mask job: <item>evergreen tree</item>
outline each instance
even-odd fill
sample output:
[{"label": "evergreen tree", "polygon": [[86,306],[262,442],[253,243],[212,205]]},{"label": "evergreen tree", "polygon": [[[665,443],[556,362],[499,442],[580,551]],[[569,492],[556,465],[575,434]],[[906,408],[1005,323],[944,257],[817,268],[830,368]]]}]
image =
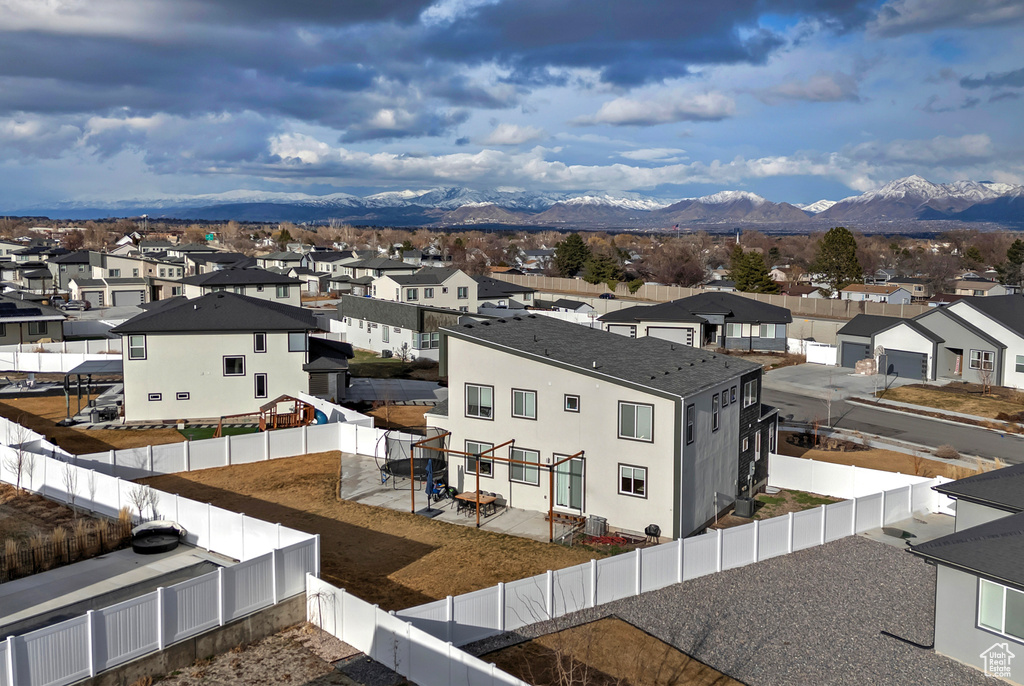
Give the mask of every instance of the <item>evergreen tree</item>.
[{"label": "evergreen tree", "polygon": [[749,267],[746,255],[741,245],[736,244],[730,256],[730,269],[729,274],[730,278],[734,283],[737,290],[742,292],[746,292],[749,281]]},{"label": "evergreen tree", "polygon": [[857,245],[856,240],[852,233],[844,227],[836,227],[829,230],[820,241],[816,258],[810,266],[810,271],[820,276],[825,285],[824,289],[831,296],[848,285],[861,280],[863,272],[856,255]]},{"label": "evergreen tree", "polygon": [[977,247],[972,245],[967,248],[964,254],[965,259],[970,265],[977,266],[981,265],[984,259],[980,251]]},{"label": "evergreen tree", "polygon": [[755,252],[751,252],[746,255],[746,284],[745,292],[772,294],[776,294],[780,291],[779,286],[771,277],[768,269],[762,255]]},{"label": "evergreen tree", "polygon": [[1007,251],[1007,257],[1006,262],[998,267],[1001,279],[1004,284],[1011,285],[1020,285],[1024,276],[1024,241],[1017,239],[1011,245]]},{"label": "evergreen tree", "polygon": [[583,240],[578,233],[573,233],[564,240],[558,243],[555,248],[554,263],[560,275],[564,277],[574,277],[585,265],[591,255],[590,249]]},{"label": "evergreen tree", "polygon": [[622,273],[621,267],[615,259],[605,254],[592,255],[585,263],[583,279],[588,282],[594,284],[605,282],[616,283],[619,279]]}]

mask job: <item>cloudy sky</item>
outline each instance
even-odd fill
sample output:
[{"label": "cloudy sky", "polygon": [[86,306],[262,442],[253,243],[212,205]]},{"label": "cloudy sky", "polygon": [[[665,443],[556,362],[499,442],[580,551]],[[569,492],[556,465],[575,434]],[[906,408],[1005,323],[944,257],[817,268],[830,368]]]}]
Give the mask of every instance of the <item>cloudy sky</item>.
[{"label": "cloudy sky", "polygon": [[915,172],[936,182],[967,178],[1024,183],[1024,0],[416,0],[0,0],[0,210],[74,199],[130,199],[247,189],[322,194],[342,191],[360,194],[446,185],[554,190],[636,191],[668,199],[740,188],[792,203],[841,198]]}]

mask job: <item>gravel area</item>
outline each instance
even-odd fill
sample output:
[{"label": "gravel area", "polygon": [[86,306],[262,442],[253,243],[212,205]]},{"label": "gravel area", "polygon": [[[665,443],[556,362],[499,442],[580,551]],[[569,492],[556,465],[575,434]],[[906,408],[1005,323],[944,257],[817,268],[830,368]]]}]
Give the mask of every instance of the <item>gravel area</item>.
[{"label": "gravel area", "polygon": [[730,676],[751,685],[832,684],[881,685],[928,684],[992,686],[995,682],[980,672],[945,657],[881,634],[883,630],[922,645],[932,645],[935,569],[901,549],[858,537],[848,538],[753,565],[699,578],[638,597],[630,598],[473,644],[465,649],[478,656],[528,639],[607,616],[617,616]]}]

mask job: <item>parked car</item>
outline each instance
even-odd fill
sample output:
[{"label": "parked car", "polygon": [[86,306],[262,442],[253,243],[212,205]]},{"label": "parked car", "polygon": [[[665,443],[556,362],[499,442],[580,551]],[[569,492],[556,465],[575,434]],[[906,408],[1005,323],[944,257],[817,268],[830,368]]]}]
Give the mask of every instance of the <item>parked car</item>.
[{"label": "parked car", "polygon": [[603,293],[599,295],[599,299],[604,299],[609,300],[617,298],[614,294],[610,293]]},{"label": "parked car", "polygon": [[59,307],[64,310],[68,310],[83,311],[91,309],[91,303],[83,300],[71,300]]},{"label": "parked car", "polygon": [[66,304],[65,297],[57,295],[50,298],[47,304],[53,307],[62,308]]}]

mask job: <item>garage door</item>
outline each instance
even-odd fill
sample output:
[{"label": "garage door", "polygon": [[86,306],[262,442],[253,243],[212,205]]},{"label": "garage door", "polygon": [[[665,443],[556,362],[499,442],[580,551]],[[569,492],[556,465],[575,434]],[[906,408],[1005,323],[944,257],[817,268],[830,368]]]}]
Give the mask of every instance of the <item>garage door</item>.
[{"label": "garage door", "polygon": [[679,343],[689,346],[693,346],[693,329],[689,328],[663,327],[647,327],[647,336]]},{"label": "garage door", "polygon": [[927,356],[923,353],[895,350],[886,350],[886,373],[890,375],[896,374],[899,378],[922,379],[927,378]]},{"label": "garage door", "polygon": [[869,350],[871,344],[847,342],[843,341],[841,348],[841,361],[840,363],[842,367],[855,368],[856,362],[870,357]]},{"label": "garage door", "polygon": [[104,307],[103,291],[82,291],[82,299],[89,303],[94,307]]},{"label": "garage door", "polygon": [[115,291],[113,294],[113,305],[118,306],[141,305],[144,301],[144,293],[141,289],[137,291],[134,290],[130,291]]}]

